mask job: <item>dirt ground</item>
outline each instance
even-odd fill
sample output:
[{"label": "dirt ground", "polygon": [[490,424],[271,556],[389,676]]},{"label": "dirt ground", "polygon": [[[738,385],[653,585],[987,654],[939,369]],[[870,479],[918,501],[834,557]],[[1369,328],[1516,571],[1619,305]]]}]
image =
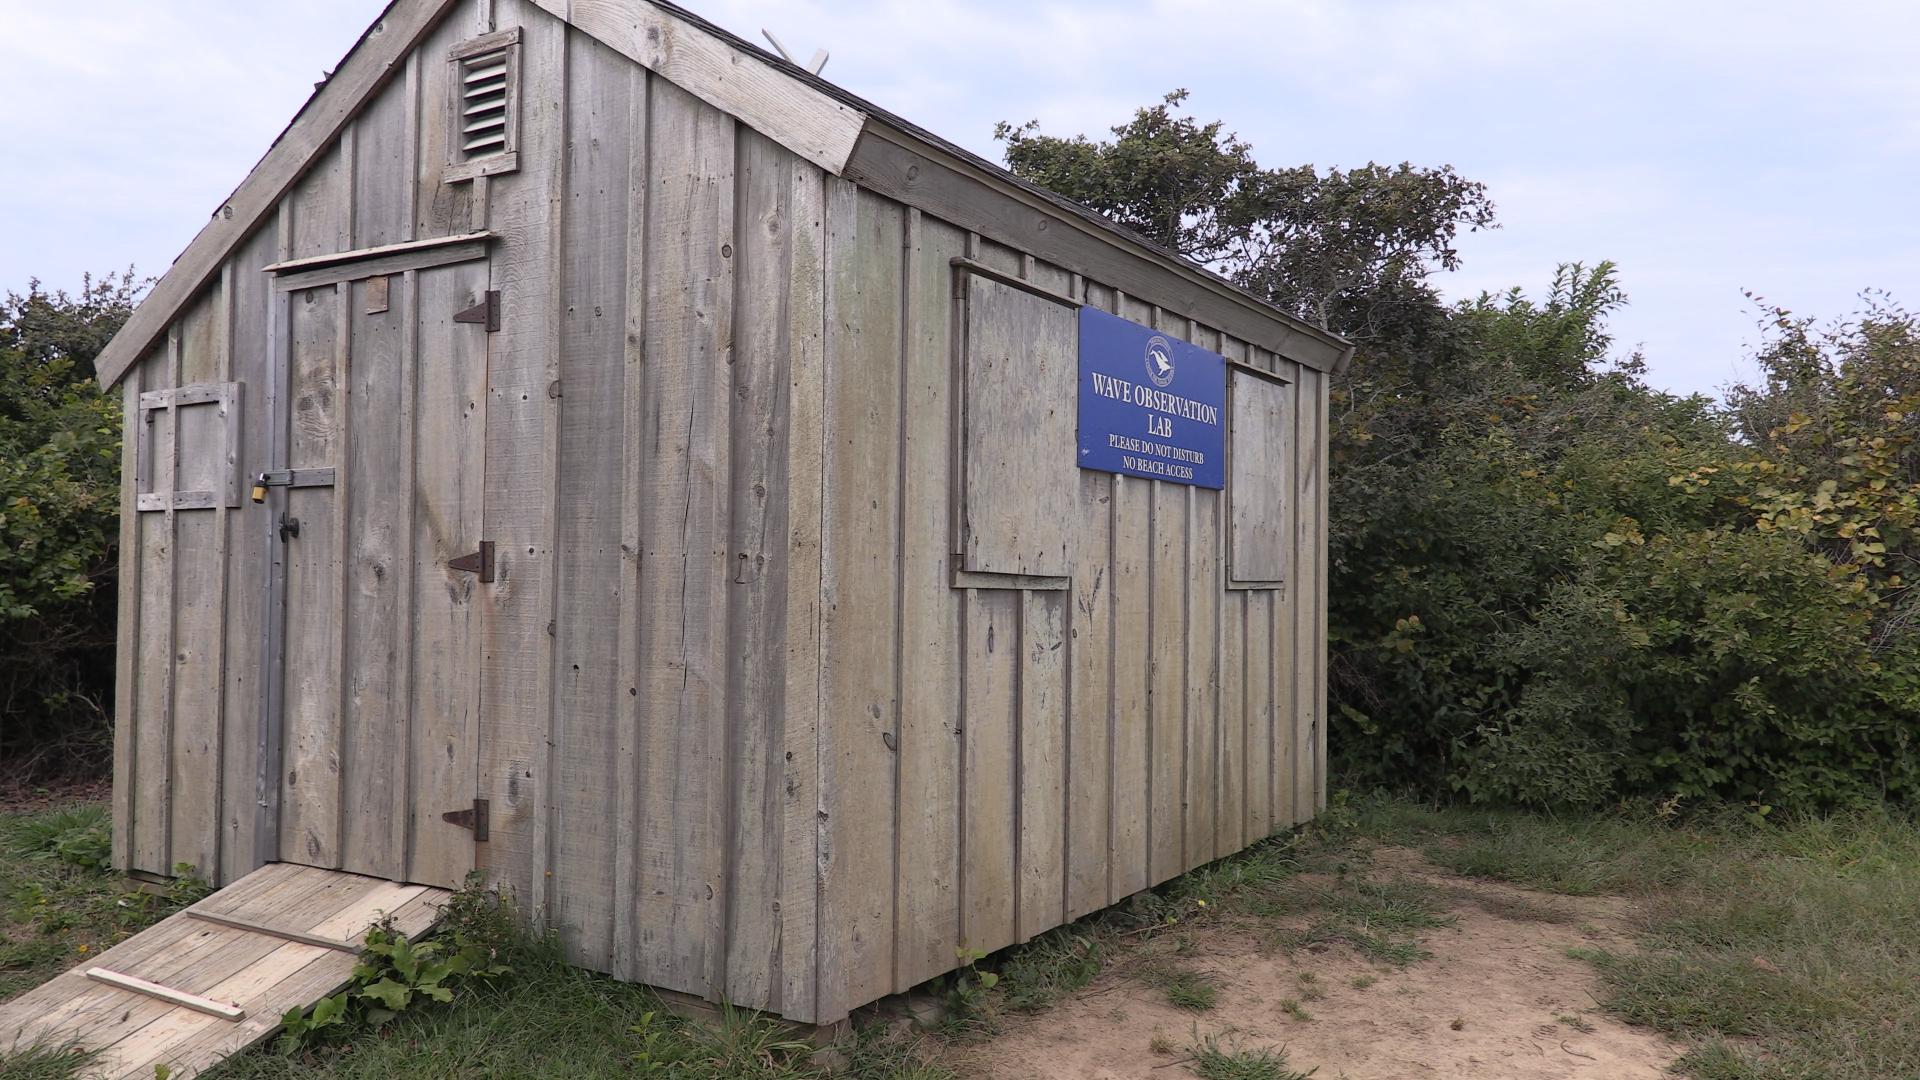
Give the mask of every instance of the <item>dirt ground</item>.
[{"label": "dirt ground", "polygon": [[[1288,1067],[1324,1080],[1403,1080],[1407,1078],[1520,1080],[1664,1078],[1680,1049],[1657,1035],[1610,1019],[1594,1007],[1597,979],[1588,965],[1565,954],[1578,945],[1624,947],[1624,902],[1610,899],[1573,899],[1439,874],[1413,852],[1389,848],[1375,853],[1375,874],[1401,875],[1439,886],[1454,898],[1455,927],[1429,931],[1424,944],[1433,956],[1404,968],[1373,963],[1340,944],[1294,950],[1292,956],[1268,943],[1271,927],[1234,919],[1185,930],[1184,964],[1200,969],[1219,986],[1216,1008],[1202,1012],[1182,1010],[1139,976],[1157,943],[1115,957],[1095,983],[1039,1014],[1003,1017],[999,1035],[940,1055],[964,1076],[1008,1080],[1076,1078],[1150,1080],[1189,1076],[1186,1046],[1214,1034],[1224,1046],[1283,1048]],[[1290,1001],[1305,1019],[1287,1011]]]}]

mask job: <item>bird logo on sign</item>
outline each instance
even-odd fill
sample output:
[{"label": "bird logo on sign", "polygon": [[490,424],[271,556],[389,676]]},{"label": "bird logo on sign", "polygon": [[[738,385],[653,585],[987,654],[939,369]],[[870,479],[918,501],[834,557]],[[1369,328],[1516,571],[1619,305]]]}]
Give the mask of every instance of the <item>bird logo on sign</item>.
[{"label": "bird logo on sign", "polygon": [[1167,339],[1155,335],[1148,342],[1145,355],[1147,374],[1154,385],[1163,388],[1169,385],[1173,380],[1175,371],[1171,346]]}]

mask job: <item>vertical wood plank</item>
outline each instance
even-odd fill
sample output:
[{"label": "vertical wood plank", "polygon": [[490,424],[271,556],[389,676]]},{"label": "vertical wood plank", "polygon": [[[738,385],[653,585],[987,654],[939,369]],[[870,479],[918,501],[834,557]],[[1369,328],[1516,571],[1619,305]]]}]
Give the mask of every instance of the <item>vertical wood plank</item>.
[{"label": "vertical wood plank", "polygon": [[1274,606],[1281,593],[1275,589],[1244,593],[1245,697],[1247,736],[1246,801],[1248,843],[1263,838],[1274,831],[1274,740],[1273,675],[1275,652],[1272,636]]},{"label": "vertical wood plank", "polygon": [[412,417],[409,458],[414,462],[409,511],[411,564],[403,576],[409,591],[404,607],[408,638],[402,649],[406,673],[404,768],[398,797],[412,826],[406,847],[406,880],[457,888],[475,864],[473,833],[443,820],[443,813],[470,807],[476,791],[481,718],[479,632],[481,594],[489,588],[474,574],[448,568],[448,561],[475,552],[482,537],[485,476],[487,333],[482,325],[453,323],[452,314],[478,303],[488,286],[487,264],[472,262],[417,272],[413,279]]},{"label": "vertical wood plank", "polygon": [[1316,597],[1310,628],[1314,642],[1315,687],[1312,705],[1314,712],[1314,800],[1312,809],[1316,813],[1325,809],[1327,801],[1328,744],[1327,702],[1328,622],[1328,549],[1330,522],[1328,510],[1330,437],[1329,397],[1332,376],[1317,371],[1314,378],[1316,447],[1313,465],[1317,479],[1316,519],[1313,533],[1314,569],[1312,580]]},{"label": "vertical wood plank", "polygon": [[664,512],[648,515],[641,563],[644,828],[641,837],[641,969],[644,980],[690,993],[711,994],[724,976],[725,882],[725,605],[729,402],[726,375],[731,358],[735,133],[732,120],[670,84],[655,80],[650,95],[646,335],[654,462],[642,482],[643,497]]},{"label": "vertical wood plank", "polygon": [[[414,237],[423,238],[462,233],[478,228],[474,221],[475,200],[485,201],[474,181],[447,183],[443,177],[451,158],[449,131],[455,66],[447,58],[448,48],[465,39],[485,32],[485,15],[476,6],[474,13],[463,18],[457,11],[446,16],[416,51],[414,76],[417,86],[417,112],[413,185]],[[523,76],[523,88],[534,85]]]},{"label": "vertical wood plank", "polygon": [[1293,632],[1294,732],[1293,818],[1297,823],[1312,818],[1316,806],[1319,723],[1318,686],[1318,533],[1320,526],[1321,450],[1318,437],[1319,373],[1302,369],[1295,385],[1296,472],[1294,586],[1292,590],[1294,628]]},{"label": "vertical wood plank", "polygon": [[954,342],[951,258],[963,254],[965,238],[957,229],[910,210],[908,232],[905,365],[903,373],[900,610],[900,705],[896,963],[893,990],[901,991],[952,968],[959,943],[959,765],[960,685],[956,648],[963,595],[950,589],[951,502],[946,489],[953,443]]},{"label": "vertical wood plank", "polygon": [[[283,859],[325,867],[336,866],[339,855],[340,683],[340,572],[334,524],[336,487],[293,488],[286,492],[286,515],[299,521],[299,535],[284,542],[287,571],[284,728],[280,854]],[[289,468],[320,468],[336,466],[341,363],[346,345],[341,332],[344,300],[334,285],[292,293],[288,382],[291,404],[288,456]]]},{"label": "vertical wood plank", "polygon": [[786,282],[790,267],[790,203],[793,155],[763,136],[742,128],[739,143],[735,321],[730,434],[727,711],[729,774],[724,797],[731,801],[727,855],[731,869],[723,996],[737,1005],[765,1009],[775,1001],[782,840],[782,710],[786,672],[784,638],[787,595],[785,449],[788,422]]},{"label": "vertical wood plank", "polygon": [[[170,864],[190,864],[201,874],[211,878],[218,871],[220,790],[221,590],[224,583],[223,510],[209,508],[174,512],[175,609],[172,656],[172,694]],[[224,404],[200,404],[173,410],[178,444],[175,486],[180,490],[212,490],[225,495],[231,474],[224,452],[226,421]],[[178,324],[178,386],[218,380],[225,334],[221,327],[222,303],[218,286],[181,314]]]},{"label": "vertical wood plank", "polygon": [[1185,678],[1187,743],[1185,796],[1186,836],[1184,861],[1190,868],[1216,858],[1217,817],[1220,811],[1219,788],[1219,690],[1218,647],[1221,594],[1219,528],[1220,492],[1189,486],[1186,612],[1185,616],[1187,653]]},{"label": "vertical wood plank", "polygon": [[352,125],[342,131],[341,139],[313,165],[289,194],[283,204],[288,214],[290,243],[282,258],[302,258],[352,249],[352,211]]},{"label": "vertical wood plank", "polygon": [[405,74],[390,80],[356,118],[353,127],[351,248],[377,247],[410,239],[414,186],[411,180],[413,94],[416,88],[414,78]]},{"label": "vertical wood plank", "polygon": [[[1111,515],[1113,600],[1110,649],[1114,719],[1112,786],[1111,866],[1112,898],[1116,901],[1151,885],[1149,850],[1152,783],[1151,754],[1152,734],[1150,691],[1152,683],[1151,640],[1153,541],[1151,522],[1155,481],[1117,475],[1112,479],[1113,497]],[[1132,317],[1125,297],[1114,295],[1114,313]]]},{"label": "vertical wood plank", "polygon": [[[172,709],[175,557],[173,511],[139,513],[142,597],[140,603],[140,694],[136,712],[140,719],[134,778],[135,799],[134,868],[156,873],[171,873],[172,775]],[[177,431],[174,408],[144,410],[149,463],[144,470],[151,491],[170,492],[176,489]],[[178,326],[174,326],[165,342],[143,365],[153,382],[170,387],[178,385]]]},{"label": "vertical wood plank", "polygon": [[112,865],[122,870],[137,869],[135,831],[142,824],[135,816],[141,805],[136,795],[137,753],[140,742],[140,685],[144,659],[141,639],[144,553],[141,541],[142,516],[135,508],[144,462],[141,455],[146,446],[139,400],[146,377],[147,364],[143,361],[132,366],[122,382],[123,412],[119,538],[119,572],[117,607],[114,719]]},{"label": "vertical wood plank", "polygon": [[1064,922],[1065,753],[1067,593],[1060,591],[1021,592],[1020,655],[1016,756],[1018,900],[1016,938],[1023,941]]},{"label": "vertical wood plank", "polygon": [[[1114,643],[1114,494],[1117,477],[1109,473],[1078,469],[1078,491],[1069,639],[1070,682],[1067,748],[1066,918],[1078,918],[1119,898],[1112,891],[1111,835],[1115,819],[1113,778],[1116,722]],[[1082,286],[1093,306],[1110,310],[1113,300],[1110,290]]]},{"label": "vertical wood plank", "polygon": [[826,506],[823,538],[825,703],[836,782],[830,891],[834,914],[825,927],[845,934],[845,950],[837,960],[846,974],[847,1003],[860,1004],[886,994],[893,980],[893,833],[898,738],[894,664],[897,633],[896,581],[899,540],[899,418],[904,215],[902,208],[837,180],[829,183]]},{"label": "vertical wood plank", "polygon": [[827,853],[828,783],[821,746],[822,530],[825,438],[825,173],[808,165],[796,164],[791,173],[792,240],[787,320],[790,408],[786,487],[789,504],[787,658],[784,721],[784,856],[781,867],[780,1008],[784,1016],[804,1022],[838,1020],[820,1008],[820,895]]},{"label": "vertical wood plank", "polygon": [[[240,506],[227,514],[227,541],[223,749],[220,883],[233,882],[258,867],[255,833],[261,810],[256,789],[258,766],[258,726],[265,685],[261,588],[268,574],[268,506],[243,499]],[[271,225],[260,228],[229,260],[226,277],[231,295],[227,378],[240,384],[240,460],[235,464],[243,473],[266,468],[271,416],[266,394],[273,352],[268,341],[270,314],[276,302],[268,277],[258,270],[276,258],[276,229]]]},{"label": "vertical wood plank", "polygon": [[366,313],[366,283],[352,283],[346,294],[355,357],[344,405],[353,437],[335,464],[353,498],[339,509],[345,521],[346,626],[342,665],[343,705],[340,718],[342,789],[351,794],[343,809],[340,865],[355,872],[400,879],[406,874],[407,809],[405,786],[407,759],[408,689],[397,663],[410,618],[407,590],[413,553],[409,489],[415,469],[414,448],[402,432],[413,424],[405,388],[414,380],[409,350],[415,299],[398,277],[391,279],[386,312]]},{"label": "vertical wood plank", "polygon": [[560,354],[557,477],[551,804],[552,901],[549,916],[575,961],[600,970],[612,966],[616,846],[616,764],[619,656],[621,494],[627,487],[617,446],[624,408],[629,173],[632,156],[632,79],[627,62],[582,33],[568,33],[565,198],[560,215]]},{"label": "vertical wood plank", "polygon": [[646,713],[640,698],[641,584],[642,528],[649,509],[640,497],[639,479],[651,461],[647,438],[648,389],[646,379],[647,203],[649,76],[643,69],[630,71],[627,184],[630,196],[625,235],[625,343],[623,351],[620,487],[621,492],[619,597],[615,829],[613,916],[614,973],[628,979],[638,978],[639,834],[647,824],[642,817],[641,728]]},{"label": "vertical wood plank", "polygon": [[1016,794],[1015,729],[1021,653],[1020,634],[1021,594],[1016,591],[968,589],[963,636],[965,706],[962,725],[963,760],[962,793],[962,947],[984,954],[1016,941]]},{"label": "vertical wood plank", "polygon": [[564,135],[561,124],[565,77],[564,27],[523,0],[494,0],[497,21],[522,27],[521,168],[513,183],[493,187],[492,219],[499,237],[492,262],[492,287],[502,293],[502,330],[490,339],[485,466],[485,535],[496,542],[496,582],[481,592],[482,657],[481,694],[489,724],[482,745],[481,794],[491,800],[491,839],[482,853],[490,881],[512,889],[540,919],[545,867],[537,867],[536,810],[550,781],[543,765],[550,710],[551,640],[548,630],[551,591],[552,491],[551,459],[543,454],[558,401],[550,396],[557,329],[552,286]]},{"label": "vertical wood plank", "polygon": [[1149,642],[1148,646],[1150,739],[1149,744],[1149,878],[1156,884],[1184,870],[1185,717],[1186,635],[1185,615],[1188,580],[1187,514],[1188,492],[1187,487],[1153,480],[1148,524],[1151,536]]}]

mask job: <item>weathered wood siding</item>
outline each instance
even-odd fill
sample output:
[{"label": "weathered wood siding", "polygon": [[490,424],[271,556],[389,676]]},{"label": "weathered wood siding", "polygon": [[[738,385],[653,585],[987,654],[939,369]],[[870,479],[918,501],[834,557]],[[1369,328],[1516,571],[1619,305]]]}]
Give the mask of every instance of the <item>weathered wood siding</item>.
[{"label": "weathered wood siding", "polygon": [[[116,693],[115,844],[118,865],[143,873],[170,874],[183,863],[218,884],[234,880],[256,867],[257,743],[263,665],[262,584],[271,557],[269,509],[245,499],[246,475],[259,469],[269,437],[268,389],[275,302],[271,279],[260,268],[279,260],[470,231],[470,185],[444,185],[439,174],[446,155],[443,109],[421,107],[445,93],[445,49],[486,28],[486,4],[467,0],[455,5],[325,154],[174,322],[161,345],[140,360],[121,385],[127,402],[122,506],[119,677]],[[327,648],[350,648],[347,697],[336,686],[316,725],[349,725],[365,696],[398,693],[380,636],[344,643],[336,631]],[[187,385],[238,382],[237,445],[222,453],[212,406],[141,410],[140,393]],[[331,823],[315,822],[312,836],[327,862],[339,863],[342,843],[387,855],[395,822],[337,810]],[[365,729],[366,739],[325,736],[317,726],[308,742],[322,769],[391,767],[390,732]],[[238,506],[138,511],[135,498],[140,491],[201,489],[231,481],[242,491]],[[399,524],[376,516],[340,523],[349,552],[381,564],[400,553],[387,537]],[[399,423],[399,409],[352,416],[376,434]],[[333,542],[332,523],[320,509],[306,534],[319,546]],[[328,585],[336,608],[354,599],[337,573]],[[326,337],[340,328],[315,324],[303,307],[300,328]],[[396,476],[389,459],[362,467],[373,477]],[[367,379],[383,378],[378,351],[360,371]],[[376,436],[361,453],[392,451]],[[386,387],[368,386],[362,400],[373,402]],[[296,327],[277,328],[284,347]],[[357,587],[375,579],[348,578]]]},{"label": "weathered wood siding", "polygon": [[[134,512],[136,492],[215,483],[205,408],[141,409],[141,393],[196,382],[241,382],[239,470],[259,469],[275,351],[292,358],[280,384],[329,370],[342,490],[296,492],[319,535],[288,574],[315,615],[287,643],[336,667],[338,682],[289,687],[288,768],[338,794],[385,771],[414,820],[460,805],[465,753],[492,818],[476,864],[562,938],[572,961],[627,978],[820,1022],[954,968],[960,948],[990,951],[1040,933],[1310,816],[1324,799],[1325,376],[835,176],[523,0],[459,3],[129,377],[116,781],[116,851],[122,866],[162,874],[184,861],[225,882],[254,867],[265,573],[283,555],[260,505]],[[1261,498],[1078,470],[1064,442],[1072,401],[1006,401],[1018,378],[966,369],[968,303],[1021,291],[955,270],[958,257],[1163,330],[1273,377],[1258,409]],[[396,290],[410,307],[372,313],[361,284],[313,290],[278,317],[268,262],[483,229],[494,233],[484,285],[501,293],[501,326],[473,356],[444,321],[451,285]],[[444,183],[448,46],[508,26],[522,29],[518,170]],[[458,868],[419,858],[391,806],[308,798],[284,775],[280,857],[413,876]],[[396,520],[423,486],[461,492],[446,511],[497,545],[494,583],[442,586],[443,543]],[[1032,449],[968,467],[969,425],[1019,424]],[[380,722],[398,711],[477,718],[479,727],[400,731]],[[1229,581],[1228,545],[1241,549],[1280,580]],[[472,647],[405,628],[470,619]],[[467,403],[447,416],[471,447],[431,425],[433,401]],[[409,327],[368,355],[344,355],[339,340],[384,342],[388,322]],[[996,535],[994,517],[1026,513],[1030,535]],[[395,386],[382,356],[415,364],[415,379]],[[969,406],[971,384],[1017,409]]]},{"label": "weathered wood siding", "polygon": [[[952,969],[959,949],[989,952],[1040,933],[1310,817],[1323,801],[1324,483],[1326,376],[1239,340],[839,180],[829,179],[821,722],[833,767],[821,794],[831,838],[823,861],[820,1014],[824,1019]],[[961,256],[1212,350],[1260,374],[1261,401],[1241,411],[1252,467],[1237,473],[1246,495],[1078,470],[1068,445],[993,459],[1017,481],[968,459],[980,446],[1045,441],[1047,418],[1029,400],[1005,405],[1031,373],[995,370],[1022,341],[1047,347],[1048,303],[951,266]],[[1014,538],[994,532],[1004,517],[1047,530],[1036,556],[967,562]],[[1260,581],[1229,582],[1226,558],[1236,508],[1245,551],[1260,558]],[[1047,396],[1072,410],[1072,379]],[[1007,335],[1006,319],[1033,326]]]}]

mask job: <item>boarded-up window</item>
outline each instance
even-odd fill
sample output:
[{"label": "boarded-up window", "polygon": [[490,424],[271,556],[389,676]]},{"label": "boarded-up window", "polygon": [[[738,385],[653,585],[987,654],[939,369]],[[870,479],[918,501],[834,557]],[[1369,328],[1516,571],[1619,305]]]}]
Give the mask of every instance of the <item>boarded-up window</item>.
[{"label": "boarded-up window", "polygon": [[978,275],[967,275],[962,462],[963,491],[962,552],[966,569],[973,572],[1055,576],[1069,575],[1069,539],[1074,521],[1076,458],[1077,313],[1073,307]]},{"label": "boarded-up window", "polygon": [[1238,368],[1231,372],[1229,454],[1229,568],[1232,581],[1239,584],[1277,584],[1285,579],[1288,542],[1287,491],[1291,476],[1291,427],[1292,387],[1280,381]]}]

